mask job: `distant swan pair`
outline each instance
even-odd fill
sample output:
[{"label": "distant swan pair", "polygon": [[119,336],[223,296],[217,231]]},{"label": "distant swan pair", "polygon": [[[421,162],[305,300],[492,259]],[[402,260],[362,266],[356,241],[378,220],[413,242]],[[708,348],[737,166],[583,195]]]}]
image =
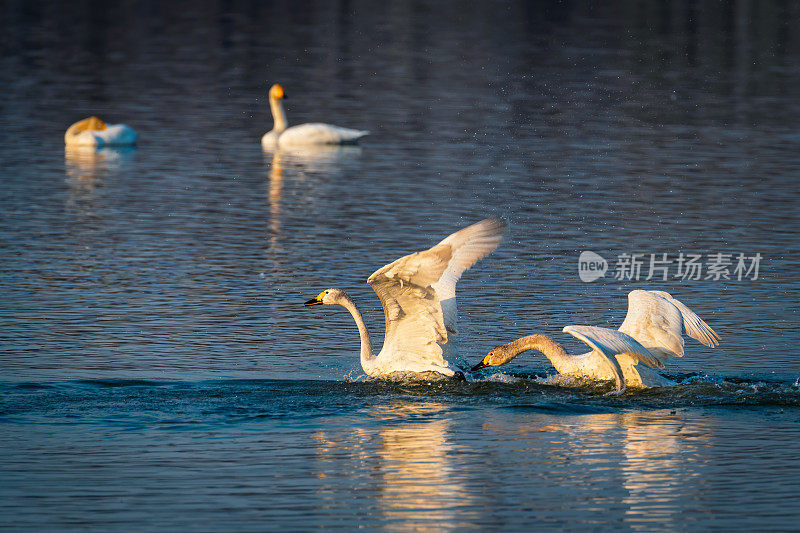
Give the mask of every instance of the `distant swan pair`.
[{"label": "distant swan pair", "polygon": [[[361,138],[368,134],[368,131],[349,129],[322,123],[310,123],[289,127],[282,101],[286,96],[282,85],[274,84],[269,91],[269,101],[274,123],[273,129],[264,135],[261,142],[264,148],[325,145],[355,144]],[[138,135],[132,128],[124,124],[108,125],[93,115],[70,126],[65,134],[65,144],[69,146],[82,146],[99,148],[107,146],[128,146],[135,145]]]},{"label": "distant swan pair", "polygon": [[[490,218],[467,227],[449,236],[430,249],[405,256],[376,271],[367,280],[381,301],[385,313],[386,331],[383,348],[374,356],[366,326],[354,303],[343,290],[332,288],[323,291],[304,305],[343,305],[356,321],[361,340],[361,366],[370,377],[405,377],[410,374],[454,376],[461,374],[448,363],[456,354],[455,344],[457,312],[455,286],[463,273],[498,246],[506,230],[506,222],[496,218]],[[580,355],[568,355],[560,345],[544,335],[532,335],[495,348],[472,370],[505,364],[524,351],[537,350],[545,353],[559,373],[596,380],[614,380],[617,394],[623,392],[627,385],[639,387],[664,386],[673,383],[639,363],[662,369],[667,358],[683,356],[683,332],[709,346],[717,346],[719,336],[693,312],[666,292],[635,290],[630,293],[628,315],[619,330],[586,326],[567,326],[563,330],[588,344],[593,351]]]}]

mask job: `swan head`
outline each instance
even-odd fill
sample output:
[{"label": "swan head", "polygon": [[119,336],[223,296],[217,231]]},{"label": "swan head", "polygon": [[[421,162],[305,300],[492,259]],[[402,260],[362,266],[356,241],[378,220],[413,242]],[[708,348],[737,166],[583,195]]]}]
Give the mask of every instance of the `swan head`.
[{"label": "swan head", "polygon": [[78,124],[82,125],[84,130],[93,131],[102,131],[107,129],[107,126],[102,120],[95,116],[92,116],[79,122]]},{"label": "swan head", "polygon": [[483,368],[493,366],[499,366],[506,363],[512,356],[507,345],[499,345],[491,350],[483,359],[483,360],[472,368],[471,371],[476,371]]},{"label": "swan head", "polygon": [[69,127],[66,133],[66,137],[69,138],[74,137],[86,131],[102,131],[107,129],[107,125],[102,120],[95,116],[91,116],[91,117],[84,119],[73,124]]},{"label": "swan head", "polygon": [[269,98],[273,100],[278,100],[286,98],[286,96],[283,87],[279,84],[273,84],[269,91]]},{"label": "swan head", "polygon": [[323,291],[313,298],[305,302],[304,306],[323,305],[333,305],[340,304],[347,299],[346,294],[341,289],[330,288]]}]

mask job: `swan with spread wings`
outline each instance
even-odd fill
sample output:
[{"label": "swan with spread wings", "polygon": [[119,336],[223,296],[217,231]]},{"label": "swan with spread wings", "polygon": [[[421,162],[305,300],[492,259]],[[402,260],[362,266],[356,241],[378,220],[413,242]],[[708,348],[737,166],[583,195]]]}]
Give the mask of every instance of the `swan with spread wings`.
[{"label": "swan with spread wings", "polygon": [[675,384],[651,369],[663,369],[666,362],[671,358],[684,356],[684,333],[709,347],[717,346],[720,338],[714,330],[685,305],[664,291],[633,290],[628,294],[629,306],[626,317],[619,329],[575,325],[563,327],[563,332],[570,334],[587,344],[593,351],[583,354],[575,355],[567,354],[561,345],[545,335],[530,335],[492,349],[472,370],[501,365],[508,363],[521,353],[530,350],[540,351],[548,358],[559,373],[585,379],[615,381],[617,394],[623,392],[627,386],[643,388]]},{"label": "swan with spread wings", "polygon": [[459,373],[450,363],[456,357],[457,313],[455,287],[462,274],[479,260],[494,250],[500,243],[507,227],[506,221],[496,218],[489,218],[454,233],[430,249],[405,256],[377,270],[367,280],[380,299],[384,310],[386,327],[383,347],[378,355],[373,354],[369,334],[361,315],[350,297],[341,289],[331,288],[323,291],[304,305],[341,305],[349,311],[357,324],[361,341],[360,359],[364,372],[371,377],[389,376],[408,377],[413,374],[432,373],[452,377]]}]

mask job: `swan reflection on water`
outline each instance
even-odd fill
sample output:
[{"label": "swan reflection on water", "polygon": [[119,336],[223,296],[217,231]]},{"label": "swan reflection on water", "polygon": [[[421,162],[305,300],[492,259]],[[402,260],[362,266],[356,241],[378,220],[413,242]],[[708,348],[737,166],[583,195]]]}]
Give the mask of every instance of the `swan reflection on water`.
[{"label": "swan reflection on water", "polygon": [[392,404],[376,407],[367,412],[368,417],[378,420],[383,427],[359,428],[352,430],[343,430],[338,436],[321,432],[314,435],[320,460],[335,460],[346,450],[363,470],[366,462],[371,477],[378,478],[374,496],[376,512],[385,518],[391,529],[401,531],[437,531],[467,526],[476,516],[474,496],[465,486],[451,455],[456,447],[451,440],[451,420],[439,417],[447,407],[437,402],[408,402],[398,401]]},{"label": "swan reflection on water", "polygon": [[[281,231],[283,214],[282,206],[286,192],[286,188],[288,183],[308,188],[317,186],[310,183],[309,177],[317,174],[335,178],[341,173],[342,165],[357,158],[363,152],[359,146],[345,145],[312,145],[296,147],[264,150],[264,158],[268,171],[267,195],[269,210],[268,229],[268,249],[273,262],[278,262],[278,253],[282,251],[282,236]],[[309,197],[308,190],[302,196]]]},{"label": "swan reflection on water", "polygon": [[280,152],[276,151],[272,157],[269,173],[268,191],[269,211],[270,209],[268,235],[269,233],[269,250],[274,253],[280,250],[279,238],[281,226],[281,197],[283,189],[283,169],[282,156]]},{"label": "swan reflection on water", "polygon": [[87,183],[102,177],[107,172],[120,169],[131,160],[136,150],[136,147],[112,147],[96,148],[89,146],[65,146],[65,164],[67,175],[74,180]]},{"label": "swan reflection on water", "polygon": [[268,164],[274,164],[276,158],[286,167],[298,172],[327,173],[337,170],[337,165],[353,160],[362,154],[363,150],[359,145],[310,145],[264,150],[265,158]]},{"label": "swan reflection on water", "polygon": [[66,182],[69,188],[69,194],[66,204],[68,208],[78,215],[80,220],[85,221],[91,220],[98,215],[97,196],[97,189],[105,186],[107,177],[125,168],[131,161],[135,152],[136,147],[106,147],[98,149],[90,146],[69,146],[65,146],[65,160]]},{"label": "swan reflection on water", "polygon": [[652,413],[623,413],[603,416],[613,416],[615,424],[625,433],[622,442],[623,459],[620,466],[623,477],[623,485],[629,495],[623,501],[626,506],[626,520],[637,523],[632,528],[649,530],[655,527],[661,528],[680,529],[682,524],[681,513],[694,497],[694,492],[701,475],[699,467],[703,461],[699,451],[710,443],[712,427],[687,427],[682,421],[664,411]]},{"label": "swan reflection on water", "polygon": [[545,470],[529,472],[547,483],[571,490],[587,490],[578,486],[584,476],[605,480],[588,491],[594,495],[591,500],[576,500],[568,504],[567,511],[605,512],[611,509],[618,509],[627,525],[634,530],[665,530],[682,529],[682,514],[693,501],[708,460],[703,453],[712,443],[715,427],[712,422],[695,419],[688,421],[674,411],[658,410],[653,412],[610,413],[568,416],[535,416],[530,422],[489,420],[483,423],[483,431],[492,435],[486,439],[499,444],[492,453],[503,456],[510,446],[530,457],[532,462]]}]

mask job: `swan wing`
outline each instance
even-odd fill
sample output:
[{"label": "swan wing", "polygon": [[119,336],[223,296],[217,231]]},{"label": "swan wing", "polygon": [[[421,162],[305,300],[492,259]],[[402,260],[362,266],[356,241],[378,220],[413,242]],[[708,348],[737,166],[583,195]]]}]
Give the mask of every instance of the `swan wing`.
[{"label": "swan wing", "polygon": [[380,299],[384,310],[386,328],[384,342],[379,358],[390,364],[389,359],[412,362],[427,362],[447,367],[440,345],[447,343],[447,333],[439,300],[431,284],[435,282],[447,266],[451,252],[449,246],[437,245],[430,249],[405,256],[378,270],[369,277],[368,282]]},{"label": "swan wing", "polygon": [[307,123],[288,128],[279,135],[278,140],[279,146],[288,146],[322,144],[351,144],[356,142],[362,137],[368,135],[368,131],[345,128],[322,123]]},{"label": "swan wing", "polygon": [[448,334],[447,342],[443,346],[445,358],[462,366],[468,366],[466,362],[459,356],[456,345],[456,340],[458,329],[458,313],[456,295],[456,284],[464,272],[473,266],[476,262],[490,253],[498,246],[507,230],[507,221],[496,218],[489,218],[464,228],[442,240],[439,244],[449,246],[452,253],[447,267],[440,277],[433,285],[441,306],[445,328]]},{"label": "swan wing", "polygon": [[631,358],[634,364],[640,361],[650,366],[663,369],[663,363],[646,348],[634,339],[627,335],[618,331],[600,327],[572,325],[564,327],[563,332],[568,333],[587,344],[596,352],[604,356],[613,369],[616,385],[617,393],[623,392],[626,387],[626,383],[623,372],[617,355],[625,355]]},{"label": "swan wing", "polygon": [[495,250],[502,240],[508,226],[507,221],[497,218],[488,218],[452,234],[438,244],[450,246],[451,256],[446,269],[433,286],[442,305],[445,325],[448,331],[454,335],[457,331],[456,284],[464,272],[473,266],[476,262]]},{"label": "swan wing", "polygon": [[[368,282],[381,300],[386,320],[386,332],[381,356],[425,359],[433,363],[446,366],[442,346],[448,344],[448,334],[455,334],[455,283],[465,270],[496,247],[500,240],[489,235],[504,231],[505,224],[497,219],[486,219],[451,235],[430,249],[405,256],[379,269],[369,277]],[[448,310],[446,319],[439,290],[448,295],[452,294],[445,306]],[[449,277],[442,282],[446,273]]]},{"label": "swan wing", "polygon": [[624,354],[628,354],[637,362],[642,362],[649,366],[657,368],[664,368],[663,363],[645,347],[632,337],[617,330],[601,327],[572,325],[562,328],[564,332],[572,335],[596,350],[600,351],[608,357]]},{"label": "swan wing", "polygon": [[102,143],[97,143],[107,146],[127,146],[135,144],[138,136],[135,130],[124,124],[116,124],[114,125],[108,125],[106,129],[101,131],[95,132],[95,135],[102,140]]},{"label": "swan wing", "polygon": [[709,347],[714,347],[718,346],[720,338],[718,334],[694,312],[690,310],[687,306],[664,291],[648,291],[651,293],[666,299],[676,306],[680,312],[683,322],[683,327],[686,334],[690,337]]},{"label": "swan wing", "polygon": [[508,226],[507,222],[498,218],[488,218],[452,234],[441,241],[438,245],[449,245],[452,253],[446,269],[435,284],[435,289],[441,300],[444,300],[455,297],[456,284],[464,272],[495,249],[500,244]]},{"label": "swan wing", "polygon": [[706,344],[716,338],[716,333],[695,314],[682,304],[663,291],[634,290],[628,294],[629,306],[627,316],[618,330],[632,337],[648,349],[663,363],[671,357],[682,357],[684,353],[684,332]]}]

